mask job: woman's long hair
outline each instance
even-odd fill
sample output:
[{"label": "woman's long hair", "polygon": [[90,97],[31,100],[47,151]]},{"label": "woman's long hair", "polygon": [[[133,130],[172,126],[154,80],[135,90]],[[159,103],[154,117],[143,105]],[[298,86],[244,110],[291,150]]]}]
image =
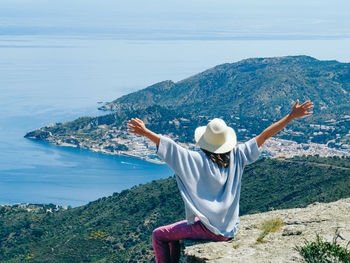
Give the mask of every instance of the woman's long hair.
[{"label": "woman's long hair", "polygon": [[230,152],[219,154],[210,152],[201,148],[201,149],[208,157],[210,159],[219,166],[219,168],[223,167],[227,168],[229,166],[230,160],[230,156],[229,154]]}]

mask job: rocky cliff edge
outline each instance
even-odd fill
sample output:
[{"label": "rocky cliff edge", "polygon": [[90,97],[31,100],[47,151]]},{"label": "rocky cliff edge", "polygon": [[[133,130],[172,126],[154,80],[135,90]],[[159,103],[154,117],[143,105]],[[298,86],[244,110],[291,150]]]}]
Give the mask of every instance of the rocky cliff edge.
[{"label": "rocky cliff edge", "polygon": [[[287,209],[271,211],[263,213],[247,215],[240,217],[240,224],[238,233],[233,240],[226,242],[204,242],[200,243],[192,241],[186,240],[182,242],[184,247],[183,254],[183,262],[191,263],[196,262],[221,263],[240,262],[244,263],[275,262],[302,262],[302,258],[294,248],[297,245],[303,245],[305,240],[312,241],[316,241],[316,233],[320,235],[325,241],[332,242],[337,228],[341,236],[337,240],[340,246],[345,247],[350,240],[350,198],[349,198],[330,203],[314,203],[304,208]],[[261,227],[263,223],[278,218],[284,223],[276,232],[271,232],[264,237],[263,242],[256,242],[263,231]]]}]

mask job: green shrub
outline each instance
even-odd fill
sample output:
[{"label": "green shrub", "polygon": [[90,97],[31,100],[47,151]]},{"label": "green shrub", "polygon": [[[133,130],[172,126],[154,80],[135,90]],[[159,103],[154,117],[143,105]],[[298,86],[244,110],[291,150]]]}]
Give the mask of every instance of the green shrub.
[{"label": "green shrub", "polygon": [[341,247],[337,242],[337,240],[340,236],[337,228],[332,242],[323,241],[317,233],[316,236],[316,241],[310,242],[306,240],[304,246],[296,246],[295,248],[300,254],[304,258],[305,262],[312,263],[350,263],[350,252],[347,248],[350,242],[350,240],[345,248]]}]

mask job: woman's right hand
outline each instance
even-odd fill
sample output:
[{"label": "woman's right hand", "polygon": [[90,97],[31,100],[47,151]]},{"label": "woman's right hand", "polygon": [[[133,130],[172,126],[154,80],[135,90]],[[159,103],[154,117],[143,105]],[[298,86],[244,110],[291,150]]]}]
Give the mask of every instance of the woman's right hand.
[{"label": "woman's right hand", "polygon": [[299,100],[297,100],[293,107],[291,112],[290,115],[293,119],[301,118],[302,117],[313,114],[313,112],[306,112],[314,107],[313,102],[312,102],[309,100],[300,105],[297,104],[299,104]]}]

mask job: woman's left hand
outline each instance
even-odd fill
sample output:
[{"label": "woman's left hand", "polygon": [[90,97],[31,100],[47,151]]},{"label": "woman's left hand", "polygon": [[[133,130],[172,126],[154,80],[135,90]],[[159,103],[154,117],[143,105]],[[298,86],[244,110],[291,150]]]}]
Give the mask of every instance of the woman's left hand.
[{"label": "woman's left hand", "polygon": [[148,129],[146,127],[143,121],[137,118],[132,118],[132,119],[128,121],[127,126],[132,129],[127,129],[128,132],[133,133],[144,136],[147,132]]},{"label": "woman's left hand", "polygon": [[146,128],[146,127],[143,121],[137,118],[132,118],[132,119],[128,121],[127,126],[132,129],[127,129],[128,132],[136,134],[147,137],[149,139],[157,145],[159,145],[160,141],[160,135],[157,134]]}]

